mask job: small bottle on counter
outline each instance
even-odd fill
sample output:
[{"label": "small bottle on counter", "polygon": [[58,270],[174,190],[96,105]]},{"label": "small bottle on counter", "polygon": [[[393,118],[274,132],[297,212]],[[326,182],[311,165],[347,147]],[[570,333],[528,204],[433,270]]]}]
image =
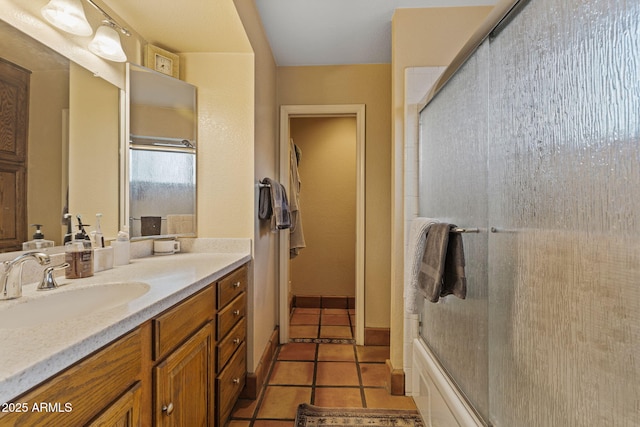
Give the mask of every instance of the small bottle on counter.
[{"label": "small bottle on counter", "polygon": [[113,265],[117,266],[129,264],[130,260],[130,247],[129,234],[125,230],[118,232],[116,240],[111,242],[114,252],[113,256],[114,260]]}]

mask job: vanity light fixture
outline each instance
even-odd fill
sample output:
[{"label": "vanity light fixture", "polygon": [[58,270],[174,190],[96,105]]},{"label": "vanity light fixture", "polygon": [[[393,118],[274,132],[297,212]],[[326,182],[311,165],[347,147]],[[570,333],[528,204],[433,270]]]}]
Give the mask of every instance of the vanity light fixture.
[{"label": "vanity light fixture", "polygon": [[[75,35],[84,36],[89,36],[93,33],[92,29],[87,20],[80,0],[52,0],[40,10],[45,19],[58,28]],[[89,50],[96,55],[108,60],[118,62],[123,62],[127,60],[117,30],[126,36],[130,36],[129,30],[119,24],[104,10],[92,0],[85,0],[98,10],[105,18],[96,32],[95,36],[88,46]]]},{"label": "vanity light fixture", "polygon": [[127,59],[126,55],[122,48],[119,36],[114,27],[115,27],[114,23],[105,19],[102,25],[97,29],[93,40],[89,43],[88,48],[94,54],[108,60],[116,62],[125,62]]},{"label": "vanity light fixture", "polygon": [[84,36],[89,36],[94,32],[87,20],[80,0],[50,0],[48,4],[41,9],[41,13],[46,20],[56,27],[64,31],[75,35]]}]

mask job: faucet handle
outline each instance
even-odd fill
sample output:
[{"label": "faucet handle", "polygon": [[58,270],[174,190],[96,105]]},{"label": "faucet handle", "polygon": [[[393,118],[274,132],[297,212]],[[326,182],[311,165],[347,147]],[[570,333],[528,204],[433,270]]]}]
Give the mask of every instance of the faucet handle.
[{"label": "faucet handle", "polygon": [[40,283],[37,288],[37,290],[50,290],[54,289],[58,287],[58,285],[53,275],[53,271],[69,267],[70,264],[65,262],[65,263],[59,265],[53,266],[48,267],[44,269],[43,277]]}]

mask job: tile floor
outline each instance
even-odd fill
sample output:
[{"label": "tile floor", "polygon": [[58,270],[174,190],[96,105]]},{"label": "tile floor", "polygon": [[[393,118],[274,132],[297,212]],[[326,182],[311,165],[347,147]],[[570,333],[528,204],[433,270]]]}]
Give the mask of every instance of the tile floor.
[{"label": "tile floor", "polygon": [[385,389],[386,373],[385,361],[389,358],[389,346],[357,346],[352,343],[354,318],[353,311],[338,309],[297,309],[291,314],[290,333],[293,342],[280,346],[265,385],[257,400],[239,400],[233,412],[230,427],[293,427],[297,405],[301,403],[310,403],[318,406],[415,409],[414,399],[404,396],[390,396]]}]

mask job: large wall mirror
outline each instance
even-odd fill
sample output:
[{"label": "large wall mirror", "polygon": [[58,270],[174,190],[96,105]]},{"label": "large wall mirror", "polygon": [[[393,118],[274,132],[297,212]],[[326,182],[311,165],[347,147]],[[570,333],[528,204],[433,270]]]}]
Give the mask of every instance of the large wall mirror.
[{"label": "large wall mirror", "polygon": [[[0,57],[3,63],[24,73],[28,80],[27,97],[23,100],[28,112],[26,121],[16,125],[26,127],[25,138],[26,153],[22,166],[15,166],[20,162],[0,160],[1,171],[23,167],[19,174],[0,172],[2,205],[0,235],[0,251],[20,250],[22,241],[31,239],[33,231],[28,224],[41,223],[46,238],[61,246],[66,229],[62,222],[63,211],[82,216],[84,223],[95,224],[95,214],[102,213],[101,227],[106,238],[115,237],[119,228],[119,175],[119,153],[121,128],[120,101],[124,94],[120,89],[28,36],[5,22],[0,20]],[[8,130],[15,131],[14,125],[7,124],[3,119],[0,135],[4,138]],[[12,85],[5,83],[1,90],[12,92]],[[24,194],[23,198],[8,193],[17,190]],[[7,146],[2,140],[0,152]]]},{"label": "large wall mirror", "polygon": [[129,150],[129,178],[128,215],[131,238],[146,238],[162,236],[196,236],[196,130],[197,126],[196,109],[196,88],[180,80],[137,65],[128,64],[129,124],[130,139]]}]

